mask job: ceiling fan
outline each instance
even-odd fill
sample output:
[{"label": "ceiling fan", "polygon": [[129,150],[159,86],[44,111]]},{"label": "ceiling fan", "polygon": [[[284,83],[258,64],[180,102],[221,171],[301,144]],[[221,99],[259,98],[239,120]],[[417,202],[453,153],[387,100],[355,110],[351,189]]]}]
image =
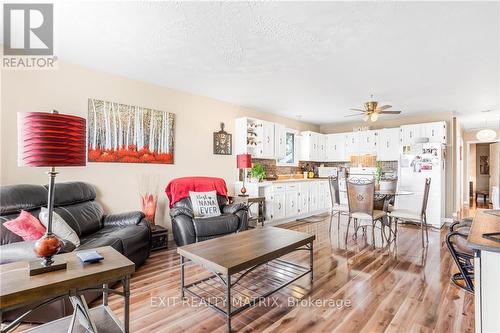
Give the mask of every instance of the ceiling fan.
[{"label": "ceiling fan", "polygon": [[377,121],[380,114],[399,114],[403,111],[398,111],[386,110],[392,107],[391,105],[378,106],[378,102],[373,100],[373,95],[371,95],[371,100],[365,103],[364,104],[364,110],[356,108],[350,108],[350,110],[355,111],[361,112],[362,113],[352,114],[344,117],[362,116],[364,121],[368,121],[369,120],[373,122]]}]

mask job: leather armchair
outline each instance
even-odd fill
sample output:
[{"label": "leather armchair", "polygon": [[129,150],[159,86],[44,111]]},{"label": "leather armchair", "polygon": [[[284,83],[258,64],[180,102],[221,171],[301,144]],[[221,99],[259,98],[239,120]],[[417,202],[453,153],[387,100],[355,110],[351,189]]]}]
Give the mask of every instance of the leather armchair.
[{"label": "leather armchair", "polygon": [[181,246],[246,230],[248,226],[248,212],[247,208],[243,203],[229,204],[226,198],[218,195],[217,197],[221,212],[220,216],[204,218],[195,218],[192,209],[190,198],[185,198],[177,202],[170,210],[170,215],[172,223],[172,228],[174,239],[177,245]]}]

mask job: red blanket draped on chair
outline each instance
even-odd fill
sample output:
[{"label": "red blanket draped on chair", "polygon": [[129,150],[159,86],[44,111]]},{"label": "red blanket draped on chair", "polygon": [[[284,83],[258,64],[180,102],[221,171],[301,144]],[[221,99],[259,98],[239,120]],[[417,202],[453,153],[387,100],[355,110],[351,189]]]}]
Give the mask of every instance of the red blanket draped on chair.
[{"label": "red blanket draped on chair", "polygon": [[227,187],[224,179],[213,177],[185,177],[173,179],[167,186],[165,192],[169,200],[169,207],[172,208],[175,203],[189,196],[189,191],[198,192],[206,192],[215,190],[219,196],[223,196],[227,198]]}]

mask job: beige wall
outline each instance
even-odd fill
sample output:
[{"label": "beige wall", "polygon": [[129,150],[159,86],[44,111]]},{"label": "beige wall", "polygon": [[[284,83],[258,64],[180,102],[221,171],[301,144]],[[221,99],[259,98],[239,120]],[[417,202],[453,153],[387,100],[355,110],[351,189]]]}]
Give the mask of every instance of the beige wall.
[{"label": "beige wall", "polygon": [[220,101],[174,90],[151,84],[101,72],[70,64],[60,62],[58,70],[48,71],[1,71],[1,142],[0,149],[1,157],[0,184],[30,183],[35,184],[45,184],[47,180],[44,168],[17,168],[16,117],[17,112],[57,110],[64,113],[87,117],[87,101],[90,97],[173,112],[176,114],[175,135],[175,165],[167,165],[89,163],[86,167],[76,168],[61,168],[57,181],[81,180],[95,184],[98,190],[98,199],[104,205],[107,212],[121,212],[139,209],[139,179],[146,174],[157,175],[160,179],[159,193],[160,205],[157,215],[160,224],[168,225],[166,197],[163,190],[171,178],[194,175],[218,176],[225,179],[230,190],[236,177],[236,167],[235,156],[213,156],[212,133],[219,130],[219,122],[225,122],[227,131],[234,134],[234,121],[237,117],[248,116],[281,123],[292,129],[319,131],[319,127],[266,113],[259,112]]},{"label": "beige wall", "polygon": [[371,129],[377,129],[397,127],[402,125],[440,121],[447,121],[447,135],[448,139],[446,165],[446,217],[452,217],[459,209],[459,207],[455,207],[454,184],[455,179],[454,174],[455,169],[454,165],[456,162],[454,158],[455,153],[453,148],[455,139],[453,135],[453,121],[454,117],[452,112],[443,112],[441,113],[434,113],[415,115],[405,115],[403,114],[398,118],[383,120],[385,119],[380,119],[375,123],[359,121],[321,125],[320,128],[321,133],[339,133],[352,131],[353,128],[361,126],[370,126]]}]

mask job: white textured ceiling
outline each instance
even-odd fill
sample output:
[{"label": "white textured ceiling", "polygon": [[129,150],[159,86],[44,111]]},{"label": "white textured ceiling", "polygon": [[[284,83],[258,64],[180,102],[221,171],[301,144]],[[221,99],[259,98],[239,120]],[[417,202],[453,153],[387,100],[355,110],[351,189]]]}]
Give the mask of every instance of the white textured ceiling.
[{"label": "white textured ceiling", "polygon": [[467,115],[486,109],[499,109],[500,45],[500,2],[199,2],[171,3],[159,2],[83,2],[59,1],[55,6],[57,54],[63,60],[258,109],[291,117],[301,114],[303,120],[318,123],[344,121],[349,107],[358,107],[373,93],[380,102],[391,104],[407,113],[451,111]]}]

